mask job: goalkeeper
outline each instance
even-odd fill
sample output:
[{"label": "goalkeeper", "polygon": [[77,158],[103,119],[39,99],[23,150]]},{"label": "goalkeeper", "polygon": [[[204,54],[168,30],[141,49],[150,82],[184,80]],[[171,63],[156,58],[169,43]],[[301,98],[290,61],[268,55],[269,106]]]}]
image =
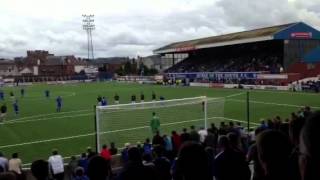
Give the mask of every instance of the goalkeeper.
[{"label": "goalkeeper", "polygon": [[153,116],[150,123],[151,130],[153,134],[156,134],[157,131],[160,131],[160,120],[158,116],[157,117],[155,112],[152,113]]}]

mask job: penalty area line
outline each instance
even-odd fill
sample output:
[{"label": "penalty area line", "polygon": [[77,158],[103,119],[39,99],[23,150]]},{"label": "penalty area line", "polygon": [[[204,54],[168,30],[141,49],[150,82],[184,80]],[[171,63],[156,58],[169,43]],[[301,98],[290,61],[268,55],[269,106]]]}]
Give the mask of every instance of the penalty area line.
[{"label": "penalty area line", "polygon": [[[250,100],[249,102],[251,103],[262,104],[270,105],[283,106],[290,107],[301,108],[306,106],[292,104],[276,103],[271,102],[257,101]],[[244,100],[233,99],[229,99],[226,101],[241,102],[248,102]],[[311,108],[318,109],[320,108],[319,106],[310,106]]]}]

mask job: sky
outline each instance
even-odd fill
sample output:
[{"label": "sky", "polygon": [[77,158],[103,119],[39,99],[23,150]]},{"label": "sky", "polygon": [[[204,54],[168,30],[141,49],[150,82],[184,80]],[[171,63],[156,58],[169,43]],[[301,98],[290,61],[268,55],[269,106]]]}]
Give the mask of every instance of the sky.
[{"label": "sky", "polygon": [[152,55],[153,50],[173,42],[217,35],[274,25],[300,21],[304,22],[320,30],[320,0],[213,0],[0,0],[0,19],[2,23],[0,29],[0,58],[11,58],[26,55],[26,50],[47,50],[57,55],[73,55],[81,57],[87,57],[87,39],[86,34],[82,27],[82,14],[94,14],[96,29],[92,32],[95,57],[131,56],[131,57]]}]

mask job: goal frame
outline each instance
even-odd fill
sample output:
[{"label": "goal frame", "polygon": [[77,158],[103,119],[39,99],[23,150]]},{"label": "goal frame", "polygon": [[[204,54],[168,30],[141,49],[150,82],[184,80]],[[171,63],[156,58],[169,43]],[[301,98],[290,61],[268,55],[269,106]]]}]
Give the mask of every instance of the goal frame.
[{"label": "goal frame", "polygon": [[[100,123],[99,123],[101,119],[100,118],[99,111],[107,109],[118,109],[125,106],[132,106],[135,104],[130,103],[127,103],[123,104],[119,104],[104,106],[95,106],[95,126],[96,144],[96,148],[98,153],[100,153],[101,147],[102,147],[100,141],[100,132],[101,134],[100,127]],[[206,96],[197,96],[199,97],[194,97],[175,99],[164,100],[150,101],[144,102],[140,102],[134,103],[137,105],[162,104],[162,103],[171,102],[176,102],[190,100],[201,100],[204,104],[204,126],[206,130],[207,128],[208,119],[207,116],[207,107],[208,97]]]}]

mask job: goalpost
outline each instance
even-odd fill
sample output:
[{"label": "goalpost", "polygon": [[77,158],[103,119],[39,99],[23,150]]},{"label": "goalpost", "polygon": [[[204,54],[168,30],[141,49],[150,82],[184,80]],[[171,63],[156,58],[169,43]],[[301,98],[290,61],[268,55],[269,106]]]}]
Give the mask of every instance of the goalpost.
[{"label": "goalpost", "polygon": [[109,144],[113,142],[119,147],[123,147],[124,143],[128,143],[135,144],[139,142],[144,142],[146,138],[150,138],[151,142],[153,135],[150,126],[150,120],[151,122],[153,112],[155,112],[157,117],[159,117],[161,125],[160,126],[160,131],[161,135],[171,136],[171,132],[175,130],[180,134],[183,128],[188,128],[193,125],[198,129],[202,127],[206,128],[210,127],[210,124],[214,122],[216,123],[224,119],[224,98],[209,98],[205,96],[198,97],[176,99],[129,104],[124,104],[104,106],[96,106],[96,140],[97,150],[100,150],[103,144]]}]

